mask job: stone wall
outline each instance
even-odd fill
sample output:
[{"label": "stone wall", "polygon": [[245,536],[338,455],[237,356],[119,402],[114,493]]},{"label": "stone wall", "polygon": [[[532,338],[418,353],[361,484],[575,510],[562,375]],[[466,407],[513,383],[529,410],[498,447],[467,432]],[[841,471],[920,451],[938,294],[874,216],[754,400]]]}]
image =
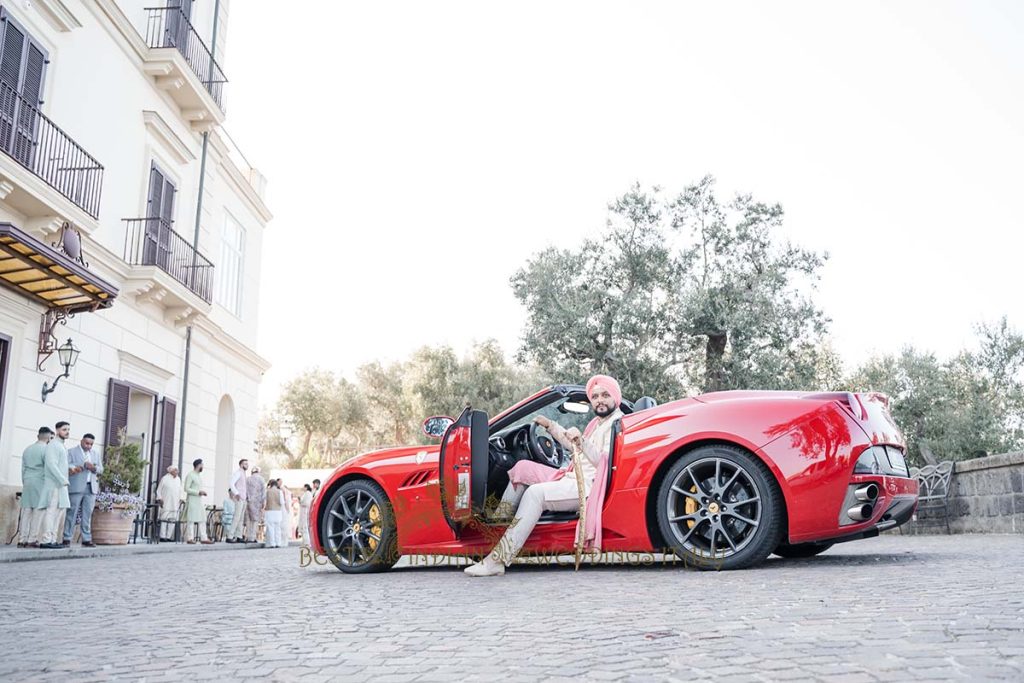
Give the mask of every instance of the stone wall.
[{"label": "stone wall", "polygon": [[[1024,533],[1024,452],[995,455],[956,462],[949,501],[949,525],[952,533]],[[947,533],[940,512],[919,509],[917,522],[911,522],[903,526],[904,533]]]}]

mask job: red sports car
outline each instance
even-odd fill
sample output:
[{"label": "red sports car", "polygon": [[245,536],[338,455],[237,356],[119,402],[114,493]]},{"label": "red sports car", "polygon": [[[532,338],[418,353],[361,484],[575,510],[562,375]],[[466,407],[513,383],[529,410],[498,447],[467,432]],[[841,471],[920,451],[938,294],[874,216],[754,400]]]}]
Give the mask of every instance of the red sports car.
[{"label": "red sports car", "polygon": [[[869,537],[907,522],[916,510],[918,487],[904,460],[905,443],[890,414],[883,394],[840,392],[726,391],[658,404],[648,397],[620,404],[625,415],[614,426],[603,518],[603,552],[674,553],[686,566],[739,569],[760,563],[771,553],[786,557],[811,557],[835,543]],[[584,386],[550,386],[489,419],[484,412],[467,407],[457,420],[437,416],[424,421],[424,432],[441,439],[441,445],[394,448],[363,454],[340,465],[314,499],[311,511],[311,546],[346,573],[388,570],[404,554],[480,556],[490,550],[505,527],[485,521],[484,510],[499,499],[508,482],[508,470],[520,459],[531,459],[557,468],[569,459],[559,443],[532,420],[537,414],[582,430],[591,417]],[[544,513],[521,554],[573,554],[577,513]]]}]

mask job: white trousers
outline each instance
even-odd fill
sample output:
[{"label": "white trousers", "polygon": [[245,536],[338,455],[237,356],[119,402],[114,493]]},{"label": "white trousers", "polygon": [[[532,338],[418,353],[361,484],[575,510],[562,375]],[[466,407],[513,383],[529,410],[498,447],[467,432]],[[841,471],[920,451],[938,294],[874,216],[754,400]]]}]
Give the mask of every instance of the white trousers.
[{"label": "white trousers", "polygon": [[492,552],[495,559],[510,565],[522,548],[544,511],[570,511],[579,509],[579,499],[578,486],[573,476],[566,476],[558,480],[539,483],[527,486],[521,484],[517,487],[510,483],[503,494],[502,501],[510,504],[516,508],[514,519]]},{"label": "white trousers", "polygon": [[178,504],[173,506],[162,506],[160,510],[160,517],[163,522],[161,526],[160,538],[174,538],[174,525],[167,523],[178,520],[179,511]]},{"label": "white trousers", "polygon": [[282,510],[266,510],[264,519],[266,534],[266,540],[265,545],[268,547],[282,547]]},{"label": "white trousers", "polygon": [[51,544],[57,541],[58,524],[62,509],[58,507],[60,498],[58,489],[54,489],[51,493],[48,503],[44,508],[37,508],[33,516],[34,518],[35,532],[40,544]]},{"label": "white trousers", "polygon": [[35,509],[28,507],[24,507],[20,509],[19,532],[19,537],[21,542],[26,543],[38,543],[38,536],[39,530],[35,524]]},{"label": "white trousers", "polygon": [[309,506],[300,506],[300,510],[298,530],[304,541],[309,542],[309,534],[308,530],[309,524]]},{"label": "white trousers", "polygon": [[244,532],[243,532],[247,508],[245,499],[235,501],[235,509],[230,531],[227,534],[227,538],[238,539],[243,538]]},{"label": "white trousers", "polygon": [[200,541],[207,541],[208,537],[206,529],[206,522],[187,522],[185,525],[185,539],[187,543],[195,540],[196,530],[198,526],[199,538]]}]

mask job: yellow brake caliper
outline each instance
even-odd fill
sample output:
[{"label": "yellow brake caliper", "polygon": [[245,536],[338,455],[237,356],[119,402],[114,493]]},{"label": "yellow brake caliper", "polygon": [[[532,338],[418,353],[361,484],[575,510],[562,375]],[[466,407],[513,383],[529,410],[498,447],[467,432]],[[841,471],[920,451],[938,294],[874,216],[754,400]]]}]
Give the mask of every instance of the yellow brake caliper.
[{"label": "yellow brake caliper", "polygon": [[[369,517],[371,524],[371,532],[379,538],[381,536],[382,528],[380,517],[380,510],[377,504],[373,504],[369,511]],[[367,539],[371,552],[375,551],[378,543],[379,542],[371,537]]]},{"label": "yellow brake caliper", "polygon": [[[698,504],[696,500],[690,497],[687,497],[684,505],[685,513],[688,515],[694,514],[698,509]],[[696,523],[693,519],[689,519],[685,521],[689,528],[693,528]],[[693,494],[697,492],[697,488],[695,484],[690,490]]]}]

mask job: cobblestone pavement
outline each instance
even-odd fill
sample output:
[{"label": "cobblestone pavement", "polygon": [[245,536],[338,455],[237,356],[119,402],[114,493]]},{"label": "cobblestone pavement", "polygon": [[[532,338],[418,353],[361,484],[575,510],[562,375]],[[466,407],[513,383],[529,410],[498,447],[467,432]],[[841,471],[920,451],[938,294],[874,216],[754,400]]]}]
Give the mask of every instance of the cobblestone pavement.
[{"label": "cobblestone pavement", "polygon": [[1020,536],[889,536],[841,545],[809,560],[771,560],[754,570],[703,573],[672,566],[588,566],[575,573],[569,567],[515,566],[503,577],[472,579],[454,567],[403,567],[384,575],[346,576],[331,567],[299,567],[299,549],[243,550],[16,563],[1,566],[0,680],[180,680],[264,677],[275,680],[555,680],[573,677],[590,680],[763,681],[811,679],[846,681],[926,679],[1024,680],[1024,537]]}]

